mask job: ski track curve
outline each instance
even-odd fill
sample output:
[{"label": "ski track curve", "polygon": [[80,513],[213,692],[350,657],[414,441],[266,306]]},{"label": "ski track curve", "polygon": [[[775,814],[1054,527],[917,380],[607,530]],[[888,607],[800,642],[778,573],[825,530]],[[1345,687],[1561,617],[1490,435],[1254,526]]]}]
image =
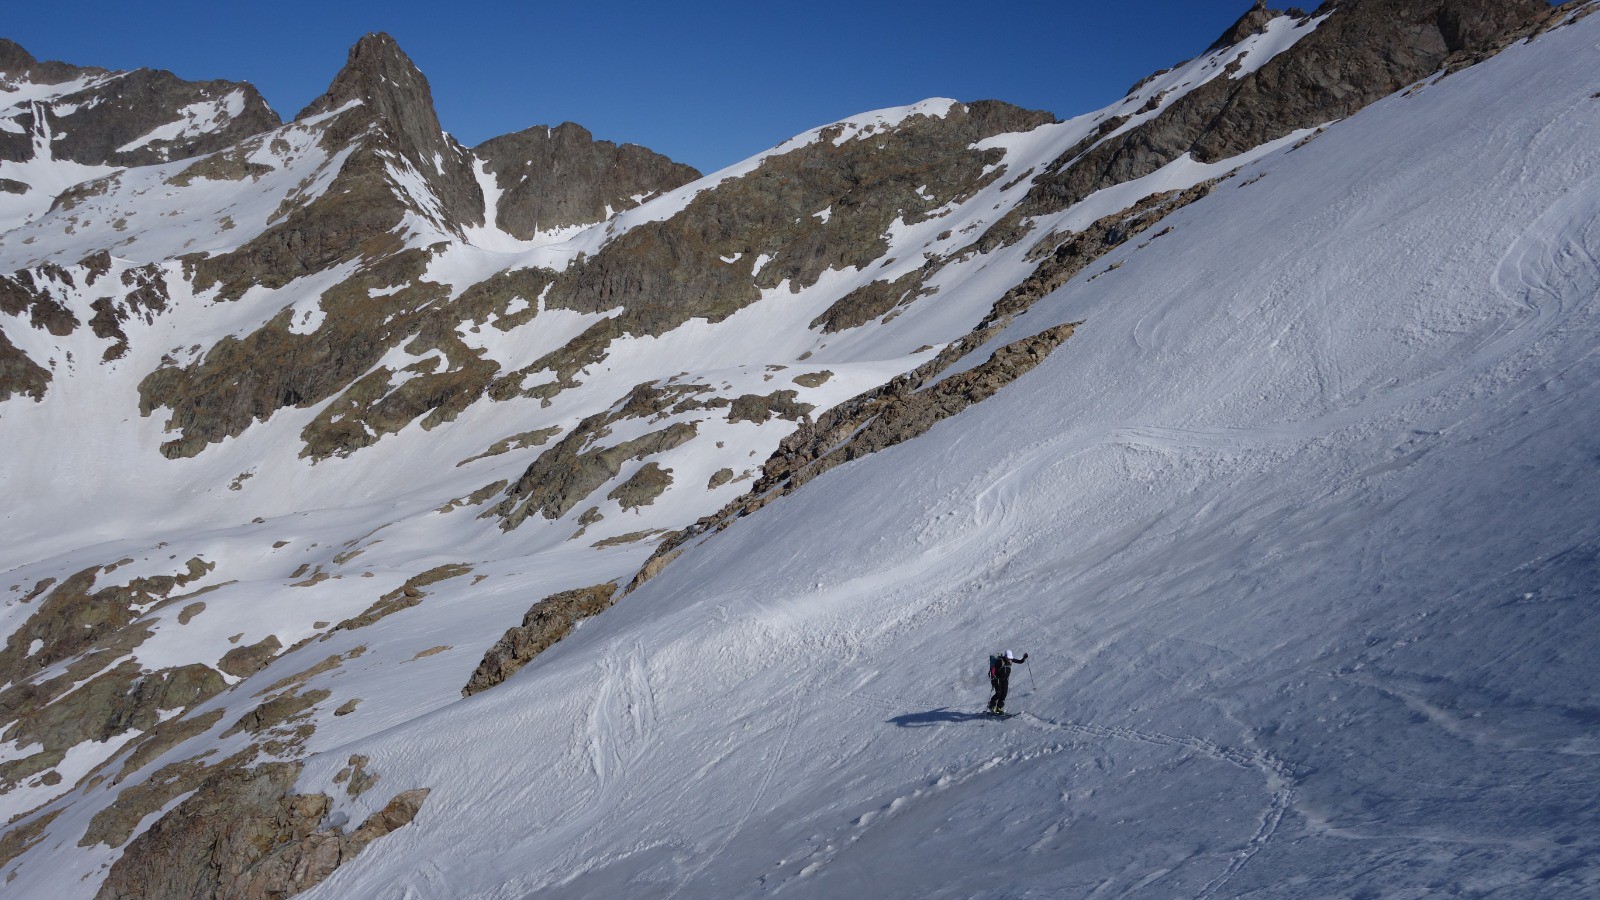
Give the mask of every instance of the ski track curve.
[{"label": "ski track curve", "polygon": [[1124,728],[1049,719],[1024,712],[1019,718],[1040,727],[1105,739],[1116,739],[1149,745],[1184,748],[1211,759],[1243,769],[1257,771],[1262,774],[1271,793],[1270,805],[1260,818],[1258,829],[1243,847],[1233,853],[1226,868],[1218,877],[1206,885],[1197,896],[1197,900],[1211,898],[1247,865],[1250,861],[1276,834],[1284,815],[1291,806],[1295,795],[1295,783],[1291,765],[1267,752],[1228,748],[1204,739]]},{"label": "ski track curve", "polygon": [[[1284,816],[1293,805],[1296,792],[1296,781],[1292,764],[1265,751],[1230,748],[1201,738],[1091,723],[1052,719],[1030,713],[1020,713],[1017,719],[1042,730],[1068,733],[1102,740],[1114,740],[1152,746],[1184,749],[1201,756],[1244,770],[1259,772],[1271,794],[1268,806],[1260,815],[1257,829],[1242,847],[1232,853],[1224,870],[1196,895],[1197,900],[1212,898],[1247,865],[1276,835]],[[987,761],[963,774],[942,776],[934,786],[941,789],[959,784],[1000,764],[1030,761],[1038,757],[1071,749],[1071,745],[1058,745],[1051,749],[1019,751]],[[827,690],[820,692],[841,701],[882,712],[900,712],[923,704],[876,697],[859,692]],[[918,796],[927,789],[919,789],[910,796]]]}]

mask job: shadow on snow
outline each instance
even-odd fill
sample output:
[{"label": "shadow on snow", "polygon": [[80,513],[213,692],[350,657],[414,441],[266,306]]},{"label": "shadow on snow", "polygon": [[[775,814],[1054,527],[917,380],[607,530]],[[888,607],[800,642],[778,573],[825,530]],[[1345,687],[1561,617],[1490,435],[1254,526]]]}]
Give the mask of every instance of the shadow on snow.
[{"label": "shadow on snow", "polygon": [[992,718],[984,713],[977,713],[955,710],[948,708],[941,708],[930,711],[905,714],[886,720],[899,727],[906,728],[923,727],[986,720]]}]

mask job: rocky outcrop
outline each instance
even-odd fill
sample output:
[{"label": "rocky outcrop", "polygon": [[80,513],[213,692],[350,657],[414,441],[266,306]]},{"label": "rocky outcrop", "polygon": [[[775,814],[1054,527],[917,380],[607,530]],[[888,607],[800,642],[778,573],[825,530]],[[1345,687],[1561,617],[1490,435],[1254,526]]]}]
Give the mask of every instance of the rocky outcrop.
[{"label": "rocky outcrop", "polygon": [[429,793],[427,788],[403,791],[352,831],[345,834],[331,818],[332,800],[327,795],[291,793],[301,768],[298,763],[268,763],[254,769],[229,768],[212,774],[188,797],[131,842],[112,867],[96,896],[97,900],[143,900],[154,896],[201,900],[282,900],[319,885],[340,865],[357,856],[370,843],[412,822]]},{"label": "rocky outcrop", "polygon": [[490,140],[472,149],[502,190],[496,209],[498,226],[525,241],[542,232],[603,221],[612,213],[634,208],[644,199],[691,182],[701,176],[697,170],[637,145],[595,140],[589,130],[568,121],[553,128],[538,126]]},{"label": "rocky outcrop", "polygon": [[[993,101],[953,106],[945,115],[915,115],[894,128],[849,140],[842,129],[824,132],[816,142],[768,158],[752,172],[699,193],[678,216],[637,227],[615,239],[592,258],[548,278],[544,306],[586,312],[616,311],[561,349],[521,369],[502,375],[488,391],[492,397],[541,396],[573,385],[570,374],[602,357],[611,342],[624,335],[660,335],[696,318],[716,323],[760,299],[761,291],[787,284],[791,290],[812,285],[828,269],[865,268],[887,253],[885,235],[894,221],[919,222],[1003,177],[1002,150],[972,150],[975,143],[998,134],[1025,131],[1055,121],[1052,115]],[[557,380],[526,389],[520,385],[531,373],[556,371]]]},{"label": "rocky outcrop", "polygon": [[44,330],[57,337],[69,336],[80,324],[78,318],[51,293],[51,285],[58,285],[70,288],[77,284],[71,270],[47,263],[33,270],[21,270],[9,275],[0,275],[0,313],[21,318],[26,315],[30,327]]},{"label": "rocky outcrop", "polygon": [[[94,590],[96,579],[117,566],[90,567],[58,583],[41,583],[23,602],[45,598],[18,630],[12,632],[0,654],[0,715],[0,740],[35,749],[26,756],[0,764],[0,792],[37,775],[46,786],[60,780],[52,770],[72,747],[87,741],[105,741],[132,730],[150,731],[176,711],[183,711],[216,695],[226,686],[220,673],[200,663],[148,672],[129,656],[153,631],[140,610],[166,598],[172,590],[208,573],[209,567],[196,558],[184,574],[140,578]],[[63,663],[49,679],[36,680],[36,672]]]},{"label": "rocky outcrop", "polygon": [[655,461],[644,465],[625,481],[608,493],[607,498],[616,501],[622,510],[627,511],[650,505],[672,485],[673,479],[671,469],[663,469]]},{"label": "rocky outcrop", "polygon": [[1002,388],[1039,365],[1083,323],[1067,323],[997,348],[986,362],[938,381],[938,376],[983,344],[982,338],[998,329],[991,325],[953,344],[946,352],[918,368],[824,413],[815,423],[806,424],[787,437],[764,465],[762,474],[749,491],[714,514],[668,537],[630,583],[629,592],[662,571],[692,538],[727,528],[734,520],[749,515],[839,465],[921,436],[937,423],[993,396]]},{"label": "rocky outcrop", "polygon": [[408,212],[431,222],[448,234],[483,222],[484,203],[470,153],[440,129],[427,80],[388,34],[369,34],[354,46],[328,91],[300,113],[296,121],[332,115],[322,123],[322,145],[330,151],[354,148],[328,190],[310,202],[288,210],[284,219],[244,246],[232,252],[193,261],[198,288],[221,284],[223,298],[235,299],[252,285],[281,286],[299,277],[358,258],[375,260],[402,249],[397,230]]},{"label": "rocky outcrop", "polygon": [[217,668],[227,674],[236,678],[247,678],[264,668],[277,654],[283,647],[275,635],[269,635],[255,644],[236,647],[225,654],[217,664]]},{"label": "rocky outcrop", "polygon": [[11,343],[4,333],[0,331],[0,403],[14,396],[28,396],[36,401],[42,399],[53,377],[50,371],[37,364],[24,352]]},{"label": "rocky outcrop", "polygon": [[[1184,190],[1153,194],[1129,208],[1101,218],[1080,231],[1062,235],[1047,235],[1037,243],[1029,255],[1039,262],[1032,273],[997,300],[979,327],[981,331],[1024,312],[1039,300],[1066,284],[1069,280],[1114,249],[1145,233],[1172,213],[1209,195],[1223,179],[1211,179]],[[1140,249],[1171,231],[1168,227],[1141,244]]]},{"label": "rocky outcrop", "polygon": [[[72,575],[50,590],[38,611],[9,636],[0,655],[0,683],[24,681],[26,673],[78,656],[134,622],[138,615],[136,608],[167,597],[173,590],[205,576],[213,566],[195,557],[181,574],[136,578],[123,585],[111,585],[94,591],[97,576],[116,567],[95,566]],[[5,708],[4,700],[0,700],[0,710]]]},{"label": "rocky outcrop", "polygon": [[494,510],[503,516],[505,529],[513,528],[534,511],[549,519],[559,518],[619,473],[623,464],[678,447],[695,436],[697,429],[692,423],[676,423],[668,427],[610,447],[581,449],[594,433],[580,427],[538,458],[511,488],[506,499]]},{"label": "rocky outcrop", "polygon": [[695,397],[711,389],[703,385],[662,385],[647,383],[638,385],[615,408],[586,418],[561,440],[541,454],[512,485],[503,500],[484,515],[501,517],[504,530],[514,529],[535,512],[550,520],[560,518],[607,482],[616,477],[627,462],[636,461],[682,446],[698,433],[698,426],[692,422],[678,422],[611,446],[598,446],[616,424],[631,419],[650,419],[666,414],[716,406],[719,400],[701,401]]},{"label": "rocky outcrop", "polygon": [[[1225,159],[1285,135],[1345,117],[1444,67],[1454,54],[1472,54],[1503,35],[1547,18],[1551,8],[1541,0],[1330,0],[1316,11],[1329,17],[1290,49],[1243,78],[1218,77],[1177,99],[1156,118],[1114,136],[1098,135],[1059,157],[1052,170],[1036,180],[1027,199],[1013,213],[1005,227],[995,229],[985,246],[1018,236],[1016,221],[1065,209],[1100,189],[1142,177],[1187,153],[1204,163]],[[1229,34],[1246,34],[1264,24],[1260,17],[1268,14],[1258,5]]]},{"label": "rocky outcrop", "polygon": [[510,629],[489,649],[462,691],[462,697],[468,697],[502,683],[549,647],[569,634],[579,621],[593,616],[612,605],[616,596],[616,585],[608,583],[557,593],[538,602],[526,614],[521,625]]},{"label": "rocky outcrop", "polygon": [[[323,326],[309,335],[292,332],[287,309],[263,327],[240,338],[226,337],[192,365],[159,367],[140,383],[141,415],[167,408],[168,428],[180,432],[160,448],[170,459],[196,455],[207,445],[241,433],[253,422],[265,419],[282,407],[315,405],[350,388],[380,360],[389,347],[402,342],[422,326],[422,308],[446,295],[443,286],[419,280],[429,257],[422,251],[406,251],[386,257],[324,293],[320,302],[327,318]],[[327,216],[334,231],[323,234],[339,245],[343,233],[360,245],[355,235],[383,222],[399,223],[399,211],[368,207],[379,219],[365,219],[365,213],[351,209],[352,218],[344,220],[336,209],[323,209],[308,215],[301,225],[315,227],[312,222]],[[317,458],[347,451],[361,440],[344,429],[330,429],[329,416],[308,425],[307,455]],[[241,272],[240,290],[257,276]],[[391,294],[383,294],[396,284],[404,286]],[[383,238],[368,234],[369,239],[383,244]],[[345,252],[329,248],[335,256]]]},{"label": "rocky outcrop", "polygon": [[334,630],[350,630],[367,626],[381,619],[419,604],[429,594],[422,589],[438,582],[469,574],[473,568],[466,564],[444,564],[430,569],[409,578],[399,587],[387,593],[360,615],[344,620],[335,626]]},{"label": "rocky outcrop", "polygon": [[1263,33],[1272,20],[1284,15],[1303,17],[1305,12],[1295,9],[1279,12],[1267,8],[1267,0],[1255,0],[1254,6],[1245,13],[1206,50],[1207,53],[1233,46],[1252,36]]},{"label": "rocky outcrop", "polygon": [[[277,287],[306,274],[359,258],[367,265],[322,297],[323,323],[314,334],[294,334],[286,312],[243,338],[228,338],[191,365],[160,368],[140,385],[142,413],[169,408],[168,428],[180,433],[162,447],[169,457],[190,456],[287,406],[307,407],[339,396],[304,432],[307,457],[347,456],[422,417],[425,428],[448,420],[479,398],[550,397],[577,384],[576,373],[603,358],[612,342],[625,335],[660,335],[698,317],[717,322],[759,299],[763,288],[811,285],[829,268],[865,267],[886,252],[884,235],[895,220],[918,221],[1001,177],[1001,151],[970,149],[984,138],[1053,121],[1052,116],[991,101],[956,106],[943,115],[922,115],[861,140],[823,139],[767,160],[754,172],[703,192],[677,217],[636,227],[562,272],[526,269],[495,276],[447,303],[445,287],[421,279],[429,258],[421,249],[400,252],[395,232],[407,211],[428,217],[472,201],[465,158],[440,144],[425,81],[385,36],[368,36],[325,96],[301,115],[331,112],[360,99],[328,126],[328,142],[363,141],[327,192],[236,252],[192,261],[198,289],[221,285],[221,297],[235,298],[254,285]],[[467,348],[455,331],[461,323],[538,296],[546,309],[613,313],[555,351],[507,373]],[[387,168],[396,157],[443,167],[423,178],[440,202],[424,209],[397,195]],[[372,371],[386,352],[401,344],[417,356],[438,348],[449,363],[438,371]],[[556,374],[527,387],[531,374]],[[391,120],[415,112],[404,129]],[[482,221],[466,215],[449,228]]]}]

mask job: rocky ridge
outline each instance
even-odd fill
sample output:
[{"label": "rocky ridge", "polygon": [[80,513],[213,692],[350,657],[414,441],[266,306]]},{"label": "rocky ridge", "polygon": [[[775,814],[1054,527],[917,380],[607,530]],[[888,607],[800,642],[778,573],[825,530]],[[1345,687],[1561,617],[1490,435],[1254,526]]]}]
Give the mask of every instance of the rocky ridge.
[{"label": "rocky ridge", "polygon": [[471,150],[502,191],[495,206],[496,224],[518,239],[529,240],[539,234],[600,222],[619,212],[637,207],[643,200],[697,180],[702,173],[637,145],[595,140],[590,132],[574,122],[566,122],[554,127],[538,126],[486,141]]},{"label": "rocky ridge", "polygon": [[188,82],[164,70],[142,69],[124,73],[38,60],[16,43],[0,39],[0,190],[20,197],[24,208],[36,208],[54,197],[49,185],[36,183],[26,163],[70,162],[82,167],[144,166],[191,158],[220,150],[280,125],[279,119],[252,85],[225,81]]}]

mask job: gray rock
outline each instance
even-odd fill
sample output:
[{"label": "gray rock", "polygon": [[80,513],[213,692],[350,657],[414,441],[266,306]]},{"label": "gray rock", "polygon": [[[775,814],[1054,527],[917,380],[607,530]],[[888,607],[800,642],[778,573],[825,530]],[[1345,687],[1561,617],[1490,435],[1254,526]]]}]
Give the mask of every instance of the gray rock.
[{"label": "gray rock", "polygon": [[536,232],[604,221],[608,210],[618,212],[638,206],[637,196],[652,196],[698,179],[700,172],[637,145],[597,141],[585,128],[569,121],[553,128],[538,126],[490,140],[472,149],[504,190],[497,205],[498,225],[519,238],[530,239]]}]

